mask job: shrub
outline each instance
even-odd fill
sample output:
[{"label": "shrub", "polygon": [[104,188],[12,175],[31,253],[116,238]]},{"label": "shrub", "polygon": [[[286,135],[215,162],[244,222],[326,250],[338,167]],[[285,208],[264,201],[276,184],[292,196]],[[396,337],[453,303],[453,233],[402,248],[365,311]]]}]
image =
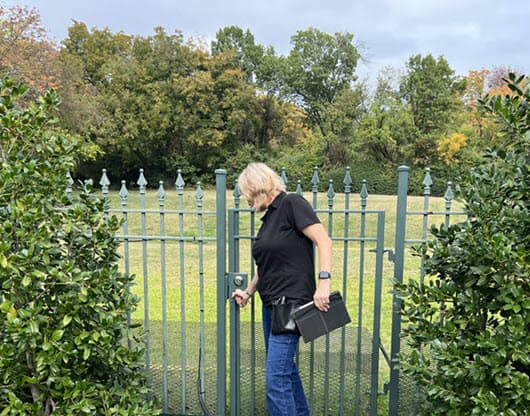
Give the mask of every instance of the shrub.
[{"label": "shrub", "polygon": [[118,272],[118,241],[113,237],[119,226],[117,218],[106,218],[103,213],[104,201],[94,196],[88,185],[69,195],[65,192],[67,175],[74,167],[74,156],[79,150],[75,143],[51,132],[54,120],[52,115],[59,101],[51,91],[25,109],[16,108],[17,99],[25,92],[25,87],[4,79],[0,84],[0,406],[2,415],[154,415],[153,406],[145,397],[147,391],[142,370],[142,349],[126,347],[130,334],[127,323],[127,315],[136,305],[137,301],[129,292],[131,277]]},{"label": "shrub", "polygon": [[448,227],[432,228],[435,239],[423,250],[418,249],[418,255],[425,255],[426,273],[432,277],[423,284],[413,281],[397,287],[403,294],[403,314],[407,324],[404,331],[414,349],[401,357],[401,369],[413,377],[421,388],[423,415],[527,415],[530,408],[530,183],[529,179],[530,153],[530,91],[526,80],[511,75],[507,82],[513,94],[502,97],[487,97],[482,103],[485,109],[498,117],[506,127],[506,143],[486,153],[482,164],[474,168],[457,191],[465,206],[469,220]]}]

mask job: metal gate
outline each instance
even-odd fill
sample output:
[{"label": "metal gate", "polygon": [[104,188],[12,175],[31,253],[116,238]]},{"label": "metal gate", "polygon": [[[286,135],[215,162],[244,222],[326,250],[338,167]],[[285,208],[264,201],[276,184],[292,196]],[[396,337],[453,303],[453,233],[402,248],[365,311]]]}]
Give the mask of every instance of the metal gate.
[{"label": "metal gate", "polygon": [[[384,247],[385,211],[368,208],[368,192],[364,182],[360,194],[360,207],[353,207],[352,182],[348,169],[344,180],[344,194],[336,195],[331,181],[324,196],[318,190],[319,181],[318,173],[315,169],[310,195],[306,196],[332,238],[336,258],[341,259],[333,267],[333,289],[340,290],[352,317],[351,324],[309,344],[301,342],[296,359],[305,388],[311,413],[317,415],[377,415],[379,398],[386,387],[379,375],[388,375],[390,362],[383,347],[380,334],[382,305]],[[245,309],[241,310],[229,296],[236,287],[245,287],[249,276],[254,275],[255,267],[251,255],[251,245],[258,228],[260,214],[240,205],[239,189],[236,185],[234,195],[234,208],[228,209],[228,266],[225,273],[222,264],[223,253],[219,253],[220,272],[225,276],[225,293],[224,302],[229,302],[229,357],[230,415],[266,415],[265,394],[265,350],[261,325],[261,302],[256,295]],[[299,182],[295,192],[304,196]],[[222,412],[223,404],[218,402],[218,414]],[[281,172],[283,181],[287,182],[285,172]],[[220,310],[225,311],[224,304],[219,304]],[[380,360],[381,352],[387,360]],[[219,244],[226,246],[219,238]]]}]

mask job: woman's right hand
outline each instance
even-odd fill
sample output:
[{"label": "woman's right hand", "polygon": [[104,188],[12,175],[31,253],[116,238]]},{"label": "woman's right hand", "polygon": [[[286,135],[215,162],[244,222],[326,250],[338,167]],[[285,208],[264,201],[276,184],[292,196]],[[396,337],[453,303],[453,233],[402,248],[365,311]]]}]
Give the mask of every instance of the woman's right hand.
[{"label": "woman's right hand", "polygon": [[251,296],[247,290],[236,289],[232,294],[231,296],[236,302],[240,307],[245,307],[249,300]]}]

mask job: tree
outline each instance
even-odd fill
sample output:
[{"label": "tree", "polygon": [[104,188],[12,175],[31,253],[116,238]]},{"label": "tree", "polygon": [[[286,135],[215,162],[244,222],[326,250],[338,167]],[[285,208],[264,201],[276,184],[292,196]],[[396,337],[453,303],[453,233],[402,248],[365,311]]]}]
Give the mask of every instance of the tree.
[{"label": "tree", "polygon": [[379,74],[375,92],[371,98],[368,110],[361,120],[359,128],[355,131],[353,149],[358,155],[358,159],[367,159],[379,163],[386,163],[390,166],[396,166],[400,164],[413,164],[411,154],[413,150],[411,146],[419,136],[418,128],[414,125],[410,108],[401,98],[399,92],[395,86],[397,77],[392,68],[386,68]]},{"label": "tree", "polygon": [[[7,78],[0,83],[0,286],[0,407],[5,415],[75,415],[86,414],[109,415],[154,415],[156,409],[146,397],[147,389],[143,372],[143,353],[138,342],[132,338],[127,318],[137,305],[137,299],[128,291],[134,277],[118,272],[119,242],[114,236],[120,225],[117,218],[104,216],[106,202],[91,192],[88,184],[76,192],[66,193],[67,174],[75,168],[75,156],[79,149],[76,143],[52,130],[58,97],[51,91],[21,111],[16,103],[25,90],[24,84],[14,84]],[[128,340],[134,346],[127,348]]]},{"label": "tree", "polygon": [[418,249],[418,254],[425,256],[426,273],[432,277],[423,284],[414,281],[398,286],[404,295],[403,314],[408,323],[404,328],[412,349],[401,357],[401,367],[417,381],[423,397],[422,412],[426,415],[526,415],[529,408],[530,370],[530,199],[530,89],[527,79],[511,74],[505,82],[514,95],[486,97],[480,104],[501,122],[505,132],[505,141],[487,153],[482,161],[464,177],[457,193],[464,202],[468,220],[453,225],[432,228],[434,239],[425,249]]},{"label": "tree", "polygon": [[61,114],[64,126],[95,143],[103,154],[95,160],[83,163],[80,170],[81,176],[95,177],[102,168],[112,167],[111,175],[120,179],[135,180],[140,166],[157,179],[173,179],[178,168],[184,169],[195,181],[213,177],[211,173],[217,167],[235,163],[234,154],[272,152],[281,145],[291,145],[304,138],[308,133],[299,122],[307,120],[291,105],[281,101],[273,94],[264,94],[254,83],[248,82],[233,52],[218,43],[219,52],[213,55],[191,43],[185,43],[181,33],[169,34],[160,28],[155,28],[155,34],[147,37],[113,34],[107,30],[88,30],[84,24],[77,22],[70,29],[60,58],[65,64],[63,73],[74,87],[67,87],[60,91],[66,95]]},{"label": "tree", "polygon": [[48,89],[57,88],[59,83],[58,69],[55,60],[57,53],[57,47],[54,42],[48,39],[46,31],[42,25],[38,12],[34,9],[29,9],[28,7],[14,6],[7,8],[0,4],[0,76],[9,75],[12,79],[25,82],[31,87],[30,94],[27,98],[30,100]]},{"label": "tree", "polygon": [[367,114],[368,88],[366,84],[362,83],[358,83],[352,88],[346,88],[341,91],[336,98],[334,103],[329,106],[327,113],[327,119],[325,123],[328,134],[325,139],[327,148],[326,155],[330,167],[343,167],[349,165],[353,161],[359,159],[355,153],[357,150],[354,143],[355,138],[358,134],[362,123]]},{"label": "tree", "polygon": [[216,40],[212,41],[211,47],[212,55],[217,55],[221,53],[229,51],[234,54],[235,58],[238,63],[239,67],[244,74],[245,81],[249,82],[253,82],[257,71],[260,65],[263,57],[265,48],[260,45],[256,45],[253,34],[247,29],[245,32],[240,27],[234,26],[229,26],[219,30],[216,34]]},{"label": "tree", "polygon": [[179,150],[179,144],[176,140],[173,112],[175,99],[171,87],[173,78],[188,75],[194,71],[203,52],[193,50],[185,44],[181,33],[168,34],[161,28],[155,28],[155,34],[149,37],[129,36],[120,33],[114,34],[107,29],[89,31],[84,23],[76,22],[69,30],[69,35],[61,52],[61,60],[64,64],[63,75],[69,81],[60,92],[64,95],[61,117],[64,126],[96,144],[103,154],[95,161],[87,161],[80,166],[82,176],[98,175],[102,168],[113,166],[112,174],[116,174],[121,179],[134,179],[140,167],[163,179],[169,165],[164,161],[169,159],[168,153]]},{"label": "tree", "polygon": [[407,73],[401,82],[400,89],[403,99],[410,105],[415,125],[423,135],[435,132],[445,131],[454,119],[456,113],[461,107],[461,96],[465,87],[465,82],[456,76],[444,57],[435,58],[430,54],[425,57],[418,55],[412,56],[407,63]]},{"label": "tree", "polygon": [[407,72],[400,82],[400,90],[401,98],[408,104],[412,117],[414,125],[418,133],[409,147],[411,160],[414,165],[423,167],[428,166],[433,167],[439,161],[437,149],[439,140],[446,139],[449,134],[453,133],[458,123],[458,115],[461,114],[463,105],[461,97],[465,87],[465,81],[456,76],[443,56],[436,59],[430,54],[425,57],[418,55],[412,56],[407,63]]},{"label": "tree", "polygon": [[342,91],[351,87],[356,78],[355,71],[359,57],[359,53],[353,42],[353,35],[349,33],[336,33],[332,35],[320,31],[314,28],[310,28],[306,30],[299,31],[291,37],[292,48],[285,62],[282,75],[285,92],[293,102],[300,106],[307,112],[310,122],[321,130],[323,136],[327,136],[326,119],[329,106],[333,104]]}]

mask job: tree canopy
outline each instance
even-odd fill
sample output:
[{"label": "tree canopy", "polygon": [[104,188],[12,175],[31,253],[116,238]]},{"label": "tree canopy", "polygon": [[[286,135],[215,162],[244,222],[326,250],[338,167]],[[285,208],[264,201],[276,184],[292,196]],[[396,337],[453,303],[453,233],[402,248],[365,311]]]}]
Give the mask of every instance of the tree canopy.
[{"label": "tree canopy", "polygon": [[[83,22],[74,21],[60,47],[48,41],[36,10],[0,7],[3,18],[0,28],[0,72],[26,78],[36,94],[49,87],[55,87],[61,100],[58,114],[61,128],[82,143],[82,159],[75,174],[81,177],[99,177],[101,168],[108,168],[113,183],[118,179],[135,180],[141,167],[156,181],[163,179],[174,180],[178,168],[189,173],[189,184],[199,180],[205,183],[212,182],[214,168],[240,169],[247,161],[260,159],[279,169],[284,165],[301,167],[300,151],[308,153],[303,165],[310,169],[318,164],[322,176],[349,165],[374,165],[392,173],[399,164],[436,169],[439,177],[448,179],[470,167],[490,141],[503,140],[498,128],[476,104],[482,94],[502,88],[498,77],[508,73],[508,67],[471,71],[467,77],[457,75],[443,56],[421,55],[411,56],[402,69],[391,68],[380,73],[375,88],[357,75],[357,68],[362,57],[351,33],[326,33],[313,27],[297,31],[291,38],[291,50],[285,55],[277,54],[273,46],[259,44],[249,30],[234,26],[220,28],[210,46],[184,37],[180,31],[170,33],[159,27],[148,37],[95,28],[89,30]],[[371,169],[364,169],[366,179],[376,183],[380,174]],[[21,36],[11,36],[13,26]]]}]

